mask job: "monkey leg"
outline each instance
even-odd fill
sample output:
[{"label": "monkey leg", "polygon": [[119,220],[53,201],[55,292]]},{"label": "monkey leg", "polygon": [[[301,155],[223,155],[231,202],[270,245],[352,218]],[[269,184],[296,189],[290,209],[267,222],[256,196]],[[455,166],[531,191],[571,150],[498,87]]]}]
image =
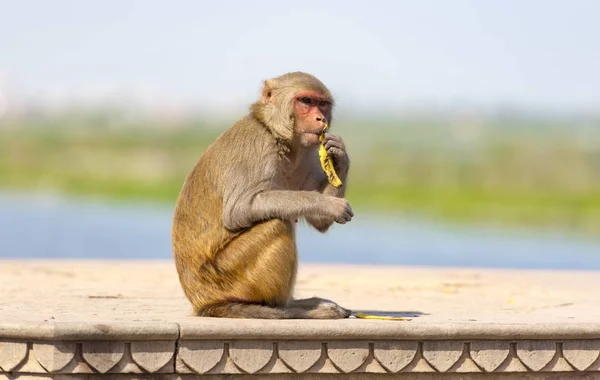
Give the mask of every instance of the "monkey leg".
[{"label": "monkey leg", "polygon": [[215,256],[214,264],[221,276],[211,287],[213,293],[199,305],[195,305],[198,315],[216,317],[278,319],[333,319],[349,317],[349,311],[332,302],[315,302],[309,307],[301,307],[288,304],[295,280],[297,267],[297,255],[294,225],[289,221],[273,219],[254,226],[238,236],[219,252]]},{"label": "monkey leg", "polygon": [[198,315],[205,316],[235,318],[268,319],[337,319],[346,318],[351,315],[351,310],[342,307],[332,301],[316,297],[298,300],[292,300],[285,306],[272,306],[244,301],[239,300],[237,301],[231,300],[218,302],[204,306],[198,313]]},{"label": "monkey leg", "polygon": [[349,317],[351,311],[341,308],[333,303],[322,303],[312,309],[306,309],[294,307],[282,306],[269,306],[251,303],[231,301],[221,301],[223,302],[207,305],[198,311],[198,316],[234,318],[259,319],[340,319]]}]

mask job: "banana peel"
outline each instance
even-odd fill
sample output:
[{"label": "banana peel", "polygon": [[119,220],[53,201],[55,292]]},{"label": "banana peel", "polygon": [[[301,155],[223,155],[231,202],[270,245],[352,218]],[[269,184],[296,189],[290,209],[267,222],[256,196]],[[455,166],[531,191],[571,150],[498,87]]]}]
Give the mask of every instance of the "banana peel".
[{"label": "banana peel", "polygon": [[365,319],[387,320],[408,321],[412,320],[412,318],[396,317],[389,316],[375,315],[368,314],[360,312],[358,312],[353,314],[356,318]]},{"label": "banana peel", "polygon": [[319,147],[319,155],[321,166],[330,184],[335,187],[338,188],[342,186],[342,182],[338,176],[333,165],[333,162],[326,150],[323,143],[324,139],[324,134],[329,124],[326,124],[319,136],[319,140],[321,143]]}]

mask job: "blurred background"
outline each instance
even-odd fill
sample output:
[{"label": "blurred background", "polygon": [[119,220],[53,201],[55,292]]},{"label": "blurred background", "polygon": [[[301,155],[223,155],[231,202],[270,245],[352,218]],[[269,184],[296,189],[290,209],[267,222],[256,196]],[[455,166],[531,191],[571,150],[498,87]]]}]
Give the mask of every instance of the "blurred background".
[{"label": "blurred background", "polygon": [[185,176],[209,144],[248,110],[248,105],[258,97],[262,80],[298,69],[316,75],[332,90],[338,102],[333,129],[345,139],[352,162],[347,197],[357,214],[350,224],[334,226],[326,236],[299,226],[300,261],[417,265],[600,269],[600,23],[600,3],[593,1],[372,1],[220,1],[4,1],[0,4],[0,257],[171,259],[170,231],[173,206]]}]

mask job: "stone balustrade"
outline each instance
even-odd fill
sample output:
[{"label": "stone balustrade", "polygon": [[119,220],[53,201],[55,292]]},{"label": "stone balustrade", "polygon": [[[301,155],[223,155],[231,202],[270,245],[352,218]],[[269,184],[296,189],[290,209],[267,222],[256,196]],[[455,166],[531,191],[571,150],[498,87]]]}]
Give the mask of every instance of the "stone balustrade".
[{"label": "stone balustrade", "polygon": [[242,378],[272,379],[287,378],[377,378],[454,379],[515,378],[539,379],[600,378],[600,291],[600,275],[596,272],[499,271],[478,269],[403,268],[308,265],[300,268],[297,292],[303,296],[323,295],[356,310],[394,312],[409,319],[404,321],[367,320],[354,318],[336,321],[308,320],[280,321],[200,318],[190,315],[189,305],[182,295],[171,262],[40,262],[0,261],[0,379],[32,378],[77,379],[100,378],[135,379]]}]

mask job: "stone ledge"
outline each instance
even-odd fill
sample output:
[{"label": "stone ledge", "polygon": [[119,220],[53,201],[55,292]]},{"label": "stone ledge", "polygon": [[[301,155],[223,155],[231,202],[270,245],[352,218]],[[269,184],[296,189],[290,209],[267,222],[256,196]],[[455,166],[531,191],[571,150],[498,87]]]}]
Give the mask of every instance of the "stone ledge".
[{"label": "stone ledge", "polygon": [[181,340],[206,339],[265,339],[284,340],[291,339],[298,340],[313,339],[332,340],[360,340],[364,339],[377,340],[395,339],[410,340],[476,340],[487,339],[518,340],[553,339],[557,340],[572,339],[600,339],[600,323],[514,323],[473,322],[469,323],[452,322],[440,323],[423,323],[416,320],[408,322],[373,320],[363,320],[352,317],[348,319],[335,321],[319,320],[291,320],[283,321],[261,320],[245,320],[241,323],[237,320],[210,318],[202,318],[202,323],[193,322],[186,320],[179,323]]},{"label": "stone ledge", "polygon": [[0,375],[6,377],[21,374],[57,375],[96,374],[195,374],[199,375],[290,374],[320,374],[449,373],[494,374],[583,372],[600,376],[600,339],[582,340],[401,340],[314,340],[307,336],[304,340],[238,340],[215,339],[138,341],[116,340],[41,341],[0,338]]},{"label": "stone ledge", "polygon": [[42,322],[38,323],[25,321],[21,322],[4,323],[0,321],[0,338],[7,338],[27,340],[27,339],[53,341],[58,340],[62,341],[83,340],[116,340],[120,341],[129,340],[133,341],[150,339],[155,341],[166,340],[176,340],[179,336],[179,324],[160,322],[155,323],[143,322],[125,322],[119,323],[112,321],[94,323],[74,322]]},{"label": "stone ledge", "polygon": [[0,373],[25,374],[93,374],[116,373],[174,373],[174,366],[176,341],[134,341],[130,342],[118,341],[55,341],[51,342],[41,341],[9,340],[2,339],[0,343]]},{"label": "stone ledge", "polygon": [[20,378],[86,379],[101,378],[129,379],[256,378],[343,378],[351,379],[403,377],[418,379],[437,379],[441,374],[450,379],[533,378],[547,379],[600,378],[600,293],[589,289],[600,289],[599,272],[512,271],[454,268],[404,268],[394,267],[305,265],[300,267],[296,297],[318,295],[335,300],[356,311],[379,310],[410,317],[411,321],[384,321],[355,319],[330,321],[314,320],[271,321],[200,318],[191,316],[189,304],[182,294],[172,262],[72,262],[0,261],[0,380]]},{"label": "stone ledge", "polygon": [[182,341],[179,346],[176,362],[177,373],[220,374],[321,373],[424,373],[429,372],[486,373],[600,371],[600,340],[588,341],[480,341],[404,341],[400,340],[374,341],[361,340],[351,341],[221,341],[208,340],[204,341]]},{"label": "stone ledge", "polygon": [[225,339],[263,340],[267,339],[278,340],[359,340],[363,339],[378,340],[394,339],[413,340],[537,340],[551,339],[558,340],[600,339],[600,323],[533,323],[529,324],[499,323],[413,323],[390,321],[362,320],[352,317],[348,319],[332,321],[322,320],[249,320],[209,318],[200,318],[186,319],[179,323],[165,323],[133,322],[121,323],[109,321],[95,323],[73,322],[0,322],[0,338],[24,340],[55,341],[105,340],[126,341],[148,340],[159,341],[164,340]]}]

